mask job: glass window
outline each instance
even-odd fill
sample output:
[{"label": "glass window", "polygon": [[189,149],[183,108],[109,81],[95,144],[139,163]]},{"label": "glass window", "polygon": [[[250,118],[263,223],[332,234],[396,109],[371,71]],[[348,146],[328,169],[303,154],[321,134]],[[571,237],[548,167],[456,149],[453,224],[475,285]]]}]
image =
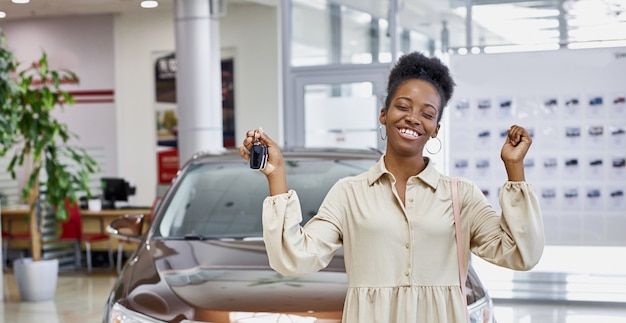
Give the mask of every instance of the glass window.
[{"label": "glass window", "polygon": [[305,146],[310,147],[373,148],[377,147],[377,127],[379,108],[377,98],[374,94],[374,85],[370,82],[358,82],[354,83],[332,84],[313,84],[305,86],[304,108],[305,112]]},{"label": "glass window", "polygon": [[339,64],[369,64],[375,62],[391,62],[390,41],[387,30],[387,22],[366,12],[343,5],[336,4],[323,0],[293,0],[292,5],[292,35],[291,44],[292,66],[309,66]]}]

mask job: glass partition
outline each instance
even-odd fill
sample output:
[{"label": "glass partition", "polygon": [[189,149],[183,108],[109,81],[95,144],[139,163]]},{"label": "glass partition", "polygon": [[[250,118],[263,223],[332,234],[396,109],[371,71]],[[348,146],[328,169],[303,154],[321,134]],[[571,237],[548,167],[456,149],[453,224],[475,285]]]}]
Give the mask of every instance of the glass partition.
[{"label": "glass partition", "polygon": [[[391,43],[387,10],[378,10],[374,12],[369,12],[336,2],[324,0],[294,0],[291,4],[291,66],[316,66],[340,64],[357,64],[390,63],[392,59],[391,50]],[[400,31],[403,35],[401,51],[432,51],[432,44],[428,37],[416,30],[405,29]]]}]

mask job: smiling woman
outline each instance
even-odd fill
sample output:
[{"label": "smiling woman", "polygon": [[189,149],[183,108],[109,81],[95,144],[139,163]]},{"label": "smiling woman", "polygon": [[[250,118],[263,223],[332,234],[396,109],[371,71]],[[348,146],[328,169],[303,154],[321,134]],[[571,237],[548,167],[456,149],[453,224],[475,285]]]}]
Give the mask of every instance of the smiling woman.
[{"label": "smiling woman", "polygon": [[467,179],[452,178],[438,172],[430,159],[423,154],[427,140],[437,136],[443,110],[452,95],[454,84],[448,68],[441,60],[415,51],[401,56],[389,74],[385,105],[380,111],[379,120],[386,130],[387,149],[374,165],[358,174],[340,178],[329,190],[314,217],[302,226],[303,213],[301,199],[309,197],[300,189],[293,186],[280,146],[261,129],[248,130],[238,152],[246,161],[252,157],[247,152],[257,142],[268,147],[268,160],[265,168],[260,170],[268,182],[270,194],[263,201],[262,225],[263,235],[270,266],[281,275],[298,277],[329,269],[336,253],[342,250],[349,284],[345,297],[342,319],[346,322],[468,322],[475,320],[465,307],[464,289],[470,253],[500,266],[515,270],[529,270],[540,260],[544,244],[542,215],[532,186],[525,181],[523,161],[532,141],[525,128],[514,125],[509,128],[500,153],[508,178],[502,185],[500,203],[501,213],[492,206],[477,185]]}]

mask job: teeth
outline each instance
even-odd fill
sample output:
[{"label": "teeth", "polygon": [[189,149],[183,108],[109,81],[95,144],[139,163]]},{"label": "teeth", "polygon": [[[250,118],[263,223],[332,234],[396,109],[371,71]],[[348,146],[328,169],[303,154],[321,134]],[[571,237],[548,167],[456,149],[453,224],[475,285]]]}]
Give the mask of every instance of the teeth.
[{"label": "teeth", "polygon": [[410,136],[418,137],[419,135],[418,133],[412,130],[408,129],[401,129],[400,131],[405,134],[412,135]]}]

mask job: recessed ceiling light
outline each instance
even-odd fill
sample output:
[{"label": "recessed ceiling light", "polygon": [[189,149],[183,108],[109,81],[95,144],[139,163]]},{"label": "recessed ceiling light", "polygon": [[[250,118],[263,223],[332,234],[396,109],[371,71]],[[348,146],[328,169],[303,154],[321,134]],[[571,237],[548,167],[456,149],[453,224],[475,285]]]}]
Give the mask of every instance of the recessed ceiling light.
[{"label": "recessed ceiling light", "polygon": [[145,0],[141,2],[141,7],[144,8],[154,8],[158,7],[158,2],[153,0]]},{"label": "recessed ceiling light", "polygon": [[30,0],[12,0],[13,3],[20,4],[25,4],[30,2]]},{"label": "recessed ceiling light", "polygon": [[7,17],[6,16],[6,13],[4,11],[0,11],[0,19],[3,18]]}]

